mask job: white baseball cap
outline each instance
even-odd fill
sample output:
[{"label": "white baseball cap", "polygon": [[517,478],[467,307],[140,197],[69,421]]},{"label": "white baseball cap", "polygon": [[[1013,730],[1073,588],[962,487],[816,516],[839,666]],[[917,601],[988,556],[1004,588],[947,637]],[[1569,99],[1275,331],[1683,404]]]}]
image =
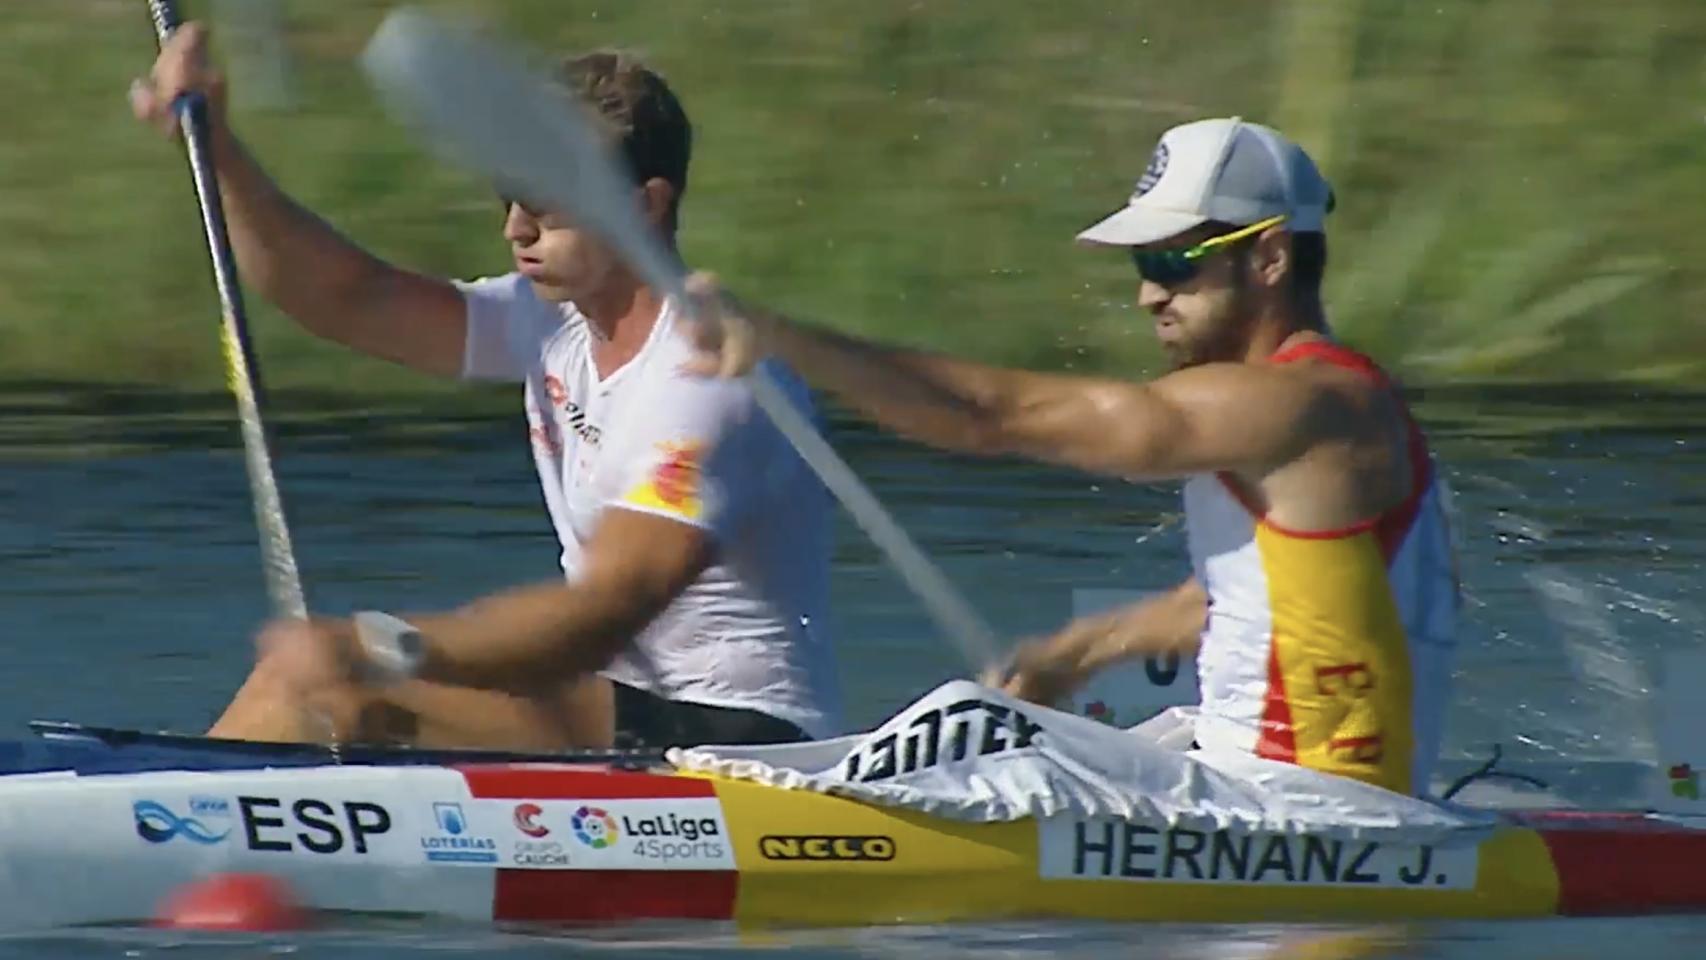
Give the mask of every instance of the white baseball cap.
[{"label": "white baseball cap", "polygon": [[1200,120],[1173,127],[1164,133],[1127,204],[1078,234],[1080,242],[1131,247],[1164,240],[1211,220],[1244,226],[1279,215],[1287,216],[1285,228],[1294,232],[1318,232],[1324,230],[1324,218],[1334,205],[1333,191],[1305,150],[1272,128],[1233,117]]}]

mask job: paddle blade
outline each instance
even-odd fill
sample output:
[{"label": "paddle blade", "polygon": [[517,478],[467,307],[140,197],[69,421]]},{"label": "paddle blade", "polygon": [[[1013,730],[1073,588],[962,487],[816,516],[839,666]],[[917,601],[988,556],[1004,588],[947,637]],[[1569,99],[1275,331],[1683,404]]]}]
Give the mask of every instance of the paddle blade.
[{"label": "paddle blade", "polygon": [[405,8],[392,12],[376,31],[362,57],[363,67],[389,109],[450,161],[473,170],[545,207],[566,213],[613,245],[649,285],[670,293],[681,293],[684,270],[662,247],[640,214],[634,180],[621,166],[584,106],[528,64],[522,54],[468,29],[458,30],[417,9]]},{"label": "paddle blade", "polygon": [[213,18],[228,54],[227,58],[233,81],[232,90],[237,106],[273,110],[291,109],[299,105],[284,30],[284,19],[280,0],[218,0],[214,5]]}]

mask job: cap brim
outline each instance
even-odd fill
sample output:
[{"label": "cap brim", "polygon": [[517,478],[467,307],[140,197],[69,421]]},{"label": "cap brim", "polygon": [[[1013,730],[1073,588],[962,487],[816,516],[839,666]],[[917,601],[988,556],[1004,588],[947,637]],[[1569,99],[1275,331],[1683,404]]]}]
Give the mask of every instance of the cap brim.
[{"label": "cap brim", "polygon": [[1163,241],[1208,221],[1204,215],[1157,209],[1140,205],[1127,205],[1077,234],[1076,238],[1080,243],[1115,246],[1136,246]]}]

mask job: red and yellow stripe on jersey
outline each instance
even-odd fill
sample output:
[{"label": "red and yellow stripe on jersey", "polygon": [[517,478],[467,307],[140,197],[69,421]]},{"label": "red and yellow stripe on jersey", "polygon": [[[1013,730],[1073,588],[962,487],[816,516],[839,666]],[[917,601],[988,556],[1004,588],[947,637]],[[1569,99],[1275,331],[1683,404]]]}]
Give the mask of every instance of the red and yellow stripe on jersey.
[{"label": "red and yellow stripe on jersey", "polygon": [[[1192,563],[1210,598],[1198,665],[1202,697],[1197,741],[1206,748],[1237,748],[1408,793],[1424,791],[1437,752],[1449,682],[1459,596],[1446,513],[1425,439],[1406,413],[1413,473],[1410,496],[1388,512],[1344,529],[1311,532],[1287,529],[1265,518],[1236,478],[1226,474],[1192,477],[1184,490]],[[1345,367],[1388,387],[1389,380],[1368,358],[1336,344],[1317,340],[1275,354],[1278,363],[1310,358]]]}]

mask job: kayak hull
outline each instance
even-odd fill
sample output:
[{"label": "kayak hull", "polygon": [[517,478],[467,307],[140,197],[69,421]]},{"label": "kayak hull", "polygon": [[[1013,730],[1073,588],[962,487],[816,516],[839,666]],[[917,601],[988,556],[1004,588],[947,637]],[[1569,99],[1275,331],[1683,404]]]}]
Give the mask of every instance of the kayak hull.
[{"label": "kayak hull", "polygon": [[287,880],[310,908],[492,922],[605,923],[652,919],[731,921],[745,928],[1050,919],[1235,922],[1503,918],[1706,911],[1706,886],[1693,868],[1706,854],[1706,832],[1673,820],[1634,814],[1519,814],[1478,842],[1398,849],[1370,841],[1167,829],[1164,825],[1056,817],[995,823],[963,822],[831,796],[725,779],[591,765],[517,762],[462,765],[345,766],[83,775],[68,772],[0,777],[0,929],[145,922],[174,887],[216,871],[264,872]]},{"label": "kayak hull", "polygon": [[[742,869],[735,919],[754,924],[791,923],[844,924],[1065,918],[1090,920],[1231,922],[1535,916],[1554,913],[1557,889],[1542,842],[1532,830],[1509,829],[1480,846],[1478,876],[1467,889],[1434,890],[1430,874],[1410,885],[1376,864],[1380,844],[1269,837],[1229,847],[1231,855],[1215,857],[1213,841],[1200,831],[1168,831],[1142,827],[1129,838],[1126,824],[1101,824],[1080,841],[1069,818],[1049,826],[1030,820],[993,824],[948,822],[921,814],[892,812],[830,797],[811,797],[809,803],[779,802],[773,792],[740,783],[718,783],[725,808],[745,813],[730,818],[737,853],[751,851],[751,867]],[[765,859],[761,836],[783,830],[810,832],[893,838],[894,860],[885,862],[777,861]],[[1045,847],[1056,840],[1070,852],[1082,852],[1082,876],[1044,876]],[[1314,875],[1304,876],[1305,851],[1322,851],[1309,859]]]}]

